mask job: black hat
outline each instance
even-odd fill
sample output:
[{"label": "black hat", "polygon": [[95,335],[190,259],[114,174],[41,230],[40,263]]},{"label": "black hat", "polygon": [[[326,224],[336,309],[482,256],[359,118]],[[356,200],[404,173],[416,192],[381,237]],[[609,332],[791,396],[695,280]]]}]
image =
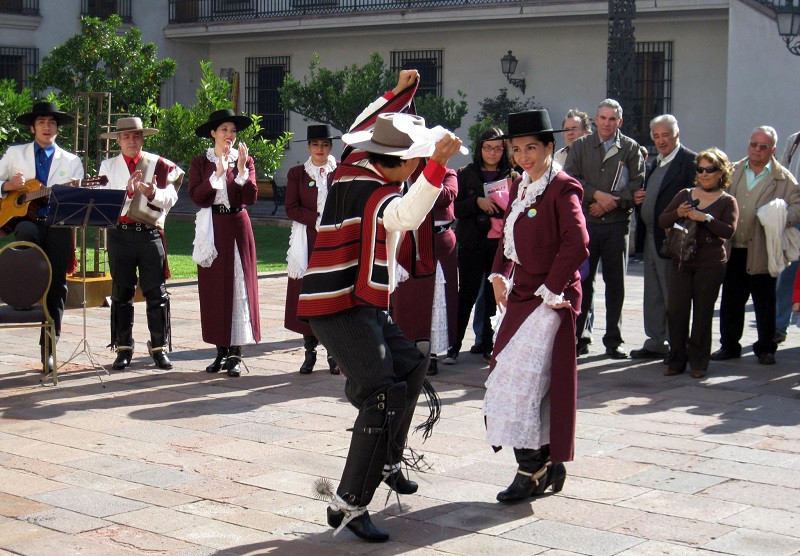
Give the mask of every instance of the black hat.
[{"label": "black hat", "polygon": [[548,111],[545,109],[538,110],[531,110],[509,114],[508,119],[508,133],[503,137],[507,139],[543,133],[552,133],[563,132],[563,129],[553,130]]},{"label": "black hat", "polygon": [[205,138],[210,137],[210,132],[217,129],[223,122],[233,122],[238,132],[252,125],[252,121],[249,117],[241,115],[237,116],[232,109],[223,109],[212,112],[209,116],[208,121],[197,128],[195,132],[197,136]]},{"label": "black hat", "polygon": [[307,126],[307,137],[304,141],[303,139],[296,140],[293,142],[302,142],[323,139],[327,139],[331,140],[340,138],[341,136],[332,134],[330,126],[326,124],[319,124],[317,125],[311,125]]},{"label": "black hat", "polygon": [[55,118],[59,126],[73,122],[73,116],[67,113],[60,111],[55,103],[49,102],[38,102],[33,105],[31,112],[19,116],[16,120],[20,124],[29,126],[33,125],[37,117],[46,116],[51,116]]}]

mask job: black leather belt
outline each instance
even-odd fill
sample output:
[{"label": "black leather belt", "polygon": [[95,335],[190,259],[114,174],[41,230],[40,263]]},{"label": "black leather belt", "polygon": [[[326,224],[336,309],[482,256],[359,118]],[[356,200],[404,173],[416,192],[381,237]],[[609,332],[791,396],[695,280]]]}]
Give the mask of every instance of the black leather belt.
[{"label": "black leather belt", "polygon": [[235,208],[229,208],[224,205],[212,205],[212,212],[215,214],[235,214],[243,210],[241,207]]},{"label": "black leather belt", "polygon": [[450,229],[452,225],[452,222],[447,224],[434,226],[434,233],[437,234],[443,232],[444,232]]},{"label": "black leather belt", "polygon": [[122,230],[129,230],[138,232],[155,230],[156,227],[139,222],[133,223],[117,223],[117,229]]}]

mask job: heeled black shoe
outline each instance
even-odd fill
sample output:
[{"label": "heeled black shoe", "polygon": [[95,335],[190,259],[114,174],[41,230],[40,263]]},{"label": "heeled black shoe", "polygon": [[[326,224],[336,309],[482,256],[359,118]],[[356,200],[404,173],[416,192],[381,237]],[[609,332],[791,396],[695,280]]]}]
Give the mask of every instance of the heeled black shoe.
[{"label": "heeled black shoe", "polygon": [[205,370],[210,373],[216,373],[220,371],[226,363],[228,352],[228,347],[223,347],[217,346],[217,353],[216,357],[212,363]]},{"label": "heeled black shoe", "polygon": [[[386,542],[389,538],[389,533],[378,529],[372,522],[367,511],[347,523],[346,527],[358,537],[369,542]],[[327,511],[327,521],[330,526],[335,529],[340,526],[344,518],[345,512],[341,510],[334,510],[328,506]]]},{"label": "heeled black shoe", "polygon": [[132,350],[126,349],[121,349],[123,350],[118,350],[116,359],[112,365],[112,369],[117,370],[121,370],[127,367],[131,364]]},{"label": "heeled black shoe", "polygon": [[305,349],[305,358],[303,363],[300,368],[299,373],[302,374],[310,374],[313,372],[314,366],[316,362],[317,354],[316,350],[310,349]]},{"label": "heeled black shoe", "polygon": [[418,489],[418,483],[417,483],[406,478],[399,469],[398,470],[384,477],[383,482],[393,490],[399,494],[407,495],[416,493]]},{"label": "heeled black shoe", "polygon": [[539,481],[539,485],[536,487],[534,495],[538,496],[544,493],[548,488],[552,487],[552,491],[554,494],[560,492],[563,488],[566,478],[566,469],[563,463],[558,462],[549,466],[547,474],[545,478]]},{"label": "heeled black shoe", "polygon": [[329,370],[330,374],[335,375],[340,375],[341,371],[339,367],[335,361],[331,356],[327,356],[327,361],[329,366]]},{"label": "heeled black shoe", "polygon": [[235,377],[240,377],[241,346],[231,346],[228,350],[228,356],[224,367],[227,372],[228,376]]},{"label": "heeled black shoe", "polygon": [[157,350],[152,352],[152,357],[156,365],[159,369],[166,370],[170,370],[174,367],[172,363],[164,350]]},{"label": "heeled black shoe", "polygon": [[426,372],[426,376],[435,376],[439,374],[438,365],[438,359],[436,356],[432,356],[429,362],[429,366]]}]

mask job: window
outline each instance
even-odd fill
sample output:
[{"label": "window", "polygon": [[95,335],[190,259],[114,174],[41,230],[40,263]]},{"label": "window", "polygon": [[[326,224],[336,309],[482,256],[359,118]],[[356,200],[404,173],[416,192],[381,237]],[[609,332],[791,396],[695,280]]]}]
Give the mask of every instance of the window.
[{"label": "window", "polygon": [[250,0],[214,0],[214,10],[215,14],[227,14],[245,12],[249,12],[253,10]]},{"label": "window", "polygon": [[40,15],[39,8],[39,0],[0,0],[0,13],[9,13],[21,15]]},{"label": "window", "polygon": [[671,112],[672,59],[672,42],[637,42],[635,46],[636,50],[635,67],[635,93],[633,110],[636,120],[636,126],[639,136],[635,138],[640,144],[648,145],[652,143],[649,133],[649,122],[656,116]]},{"label": "window", "polygon": [[419,71],[420,75],[420,82],[417,92],[417,96],[420,97],[430,93],[436,96],[441,96],[443,50],[425,50],[423,51],[397,51],[391,52],[391,70],[396,72],[407,69],[415,69]]},{"label": "window", "polygon": [[131,10],[131,0],[81,0],[81,15],[104,19],[113,14],[118,14],[124,23],[132,23]]},{"label": "window", "polygon": [[246,58],[246,112],[262,115],[261,125],[264,129],[262,134],[266,139],[273,140],[280,136],[288,127],[289,112],[282,108],[278,88],[283,85],[284,79],[290,70],[289,57],[278,56],[272,57]]},{"label": "window", "polygon": [[0,80],[5,79],[13,79],[17,84],[18,92],[25,88],[32,88],[31,77],[35,74],[38,69],[38,49],[32,48],[0,47]]}]

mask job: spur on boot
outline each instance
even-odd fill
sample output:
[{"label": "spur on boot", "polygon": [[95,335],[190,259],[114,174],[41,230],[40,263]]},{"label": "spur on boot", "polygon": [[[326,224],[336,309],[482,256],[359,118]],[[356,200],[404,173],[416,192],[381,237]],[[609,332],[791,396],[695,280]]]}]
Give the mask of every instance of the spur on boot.
[{"label": "spur on boot", "polygon": [[227,372],[228,376],[235,377],[240,377],[240,372],[241,350],[240,346],[231,346],[228,351],[228,355],[224,367]]},{"label": "spur on boot", "polygon": [[300,368],[299,373],[302,374],[310,374],[313,372],[314,366],[316,362],[316,357],[317,353],[316,350],[310,349],[305,349],[305,358],[303,363]]},{"label": "spur on boot", "polygon": [[228,353],[228,347],[221,347],[217,346],[217,353],[216,357],[212,363],[205,370],[210,373],[216,373],[220,371],[225,365]]},{"label": "spur on boot", "polygon": [[132,349],[118,349],[117,353],[117,357],[112,365],[112,369],[117,370],[121,370],[127,367],[131,364],[132,353]]},{"label": "spur on boot", "polygon": [[537,488],[540,488],[545,482],[549,467],[548,465],[544,465],[536,472],[530,473],[519,470],[510,486],[505,490],[498,493],[497,498],[498,502],[509,504],[518,503],[537,495]]},{"label": "spur on boot", "polygon": [[[372,523],[368,513],[367,511],[356,517],[347,523],[346,528],[348,529],[358,537],[369,542],[383,542],[387,541],[389,537],[388,533],[379,529]],[[327,509],[327,521],[330,526],[335,529],[339,527],[344,519],[345,513],[343,510],[335,510],[329,507]]]},{"label": "spur on boot", "polygon": [[407,495],[416,493],[418,489],[418,485],[417,483],[406,478],[399,468],[393,472],[390,472],[384,469],[383,476],[384,474],[383,482],[393,490],[399,494]]},{"label": "spur on boot", "polygon": [[331,356],[327,356],[327,361],[329,366],[329,370],[330,374],[335,375],[339,375],[341,371],[339,367]]}]

